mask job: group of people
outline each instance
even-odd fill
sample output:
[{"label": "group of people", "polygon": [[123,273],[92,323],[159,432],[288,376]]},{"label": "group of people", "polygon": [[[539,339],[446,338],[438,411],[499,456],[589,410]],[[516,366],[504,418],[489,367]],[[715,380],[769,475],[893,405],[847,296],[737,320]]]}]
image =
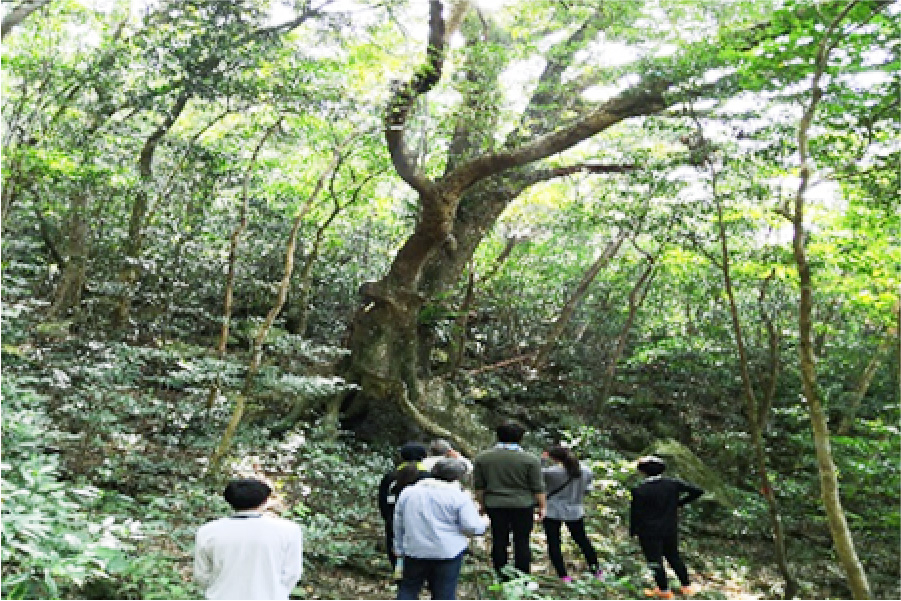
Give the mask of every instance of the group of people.
[{"label": "group of people", "polygon": [[[551,446],[539,457],[524,450],[521,445],[525,430],[519,423],[507,421],[496,428],[497,444],[468,461],[445,440],[434,440],[428,448],[422,443],[409,443],[400,448],[400,463],[382,478],[378,492],[379,509],[384,520],[387,555],[397,581],[397,599],[417,599],[424,585],[428,586],[432,599],[455,599],[460,570],[471,538],[491,530],[491,564],[499,579],[506,582],[517,572],[530,574],[531,563],[530,537],[535,521],[543,523],[549,558],[559,578],[571,582],[561,550],[561,536],[564,524],[583,555],[591,577],[603,578],[595,549],[586,533],[584,499],[592,487],[593,473],[565,446]],[[296,523],[263,513],[272,488],[257,479],[243,479],[230,482],[223,493],[235,514],[206,524],[197,531],[195,550],[195,577],[209,599],[286,599],[302,575],[302,532]],[[644,590],[647,597],[673,599],[663,562],[666,558],[681,583],[680,593],[691,594],[688,572],[678,550],[678,508],[702,496],[703,490],[682,480],[664,477],[665,463],[656,456],[641,457],[636,467],[646,479],[631,491],[630,535],[635,536],[653,574],[655,587]],[[508,567],[511,538],[513,549],[513,571]],[[472,495],[463,486],[464,480],[472,486]]]}]

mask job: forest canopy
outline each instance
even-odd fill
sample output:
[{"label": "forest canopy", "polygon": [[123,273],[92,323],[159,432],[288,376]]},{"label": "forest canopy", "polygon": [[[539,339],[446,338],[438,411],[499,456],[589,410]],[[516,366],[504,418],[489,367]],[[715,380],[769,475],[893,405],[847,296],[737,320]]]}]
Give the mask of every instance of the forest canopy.
[{"label": "forest canopy", "polygon": [[[644,575],[623,528],[634,459],[647,452],[669,453],[678,474],[710,478],[708,501],[689,511],[690,559],[704,564],[709,598],[898,598],[901,245],[899,108],[901,3],[888,1],[518,0],[16,0],[2,5],[2,260],[3,472],[2,591],[4,598],[192,598],[199,594],[189,575],[193,531],[226,507],[216,494],[225,478],[254,472],[276,481],[285,516],[303,523],[310,550],[297,598],[392,598],[380,553],[374,488],[404,441],[446,438],[470,458],[493,443],[493,427],[511,417],[527,426],[529,450],[564,442],[590,465],[601,485],[592,498],[591,528],[612,579],[561,592],[551,587],[548,598],[632,598]],[[498,585],[487,593],[500,597],[534,594]],[[477,574],[464,581],[464,595],[480,595]]]}]

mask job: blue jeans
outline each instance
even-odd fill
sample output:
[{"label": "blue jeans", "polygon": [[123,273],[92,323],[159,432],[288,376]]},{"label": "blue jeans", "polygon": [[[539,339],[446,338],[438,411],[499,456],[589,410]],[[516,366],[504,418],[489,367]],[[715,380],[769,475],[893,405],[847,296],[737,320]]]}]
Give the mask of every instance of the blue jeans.
[{"label": "blue jeans", "polygon": [[448,559],[419,559],[411,557],[404,557],[403,575],[398,587],[397,600],[418,599],[420,591],[424,582],[428,582],[428,584],[432,599],[439,600],[451,600],[456,599],[456,589],[465,550],[456,557]]}]

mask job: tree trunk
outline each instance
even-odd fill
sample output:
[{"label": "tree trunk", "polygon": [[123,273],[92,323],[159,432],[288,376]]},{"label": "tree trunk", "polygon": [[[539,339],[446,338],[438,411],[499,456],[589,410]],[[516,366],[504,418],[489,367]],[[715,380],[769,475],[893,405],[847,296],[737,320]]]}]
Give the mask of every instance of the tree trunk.
[{"label": "tree trunk", "polygon": [[612,392],[615,381],[617,367],[620,359],[624,352],[629,333],[639,308],[643,303],[654,275],[655,268],[652,256],[648,258],[648,264],[629,294],[629,309],[627,317],[617,337],[617,344],[608,361],[604,376],[603,386],[595,404],[596,410],[600,410],[609,398]]},{"label": "tree trunk", "polygon": [[[403,409],[404,402],[418,402],[418,363],[417,322],[422,305],[457,284],[480,242],[510,201],[531,185],[580,171],[597,172],[620,172],[633,167],[580,165],[562,168],[538,168],[532,164],[559,153],[632,116],[655,114],[668,106],[663,94],[671,84],[656,75],[561,126],[552,119],[533,119],[533,114],[547,111],[548,94],[554,80],[562,84],[561,90],[569,89],[562,79],[567,63],[565,56],[548,62],[545,73],[523,117],[523,125],[499,151],[472,146],[475,137],[456,135],[451,144],[457,154],[448,158],[446,173],[436,180],[429,177],[414,160],[405,138],[409,113],[419,97],[429,92],[441,77],[446,43],[441,1],[430,0],[429,42],[425,61],[407,83],[397,83],[388,105],[385,126],[385,139],[397,174],[418,194],[420,210],[417,226],[395,257],[388,274],[379,281],[366,283],[361,288],[361,303],[352,322],[349,345],[351,353],[346,372],[348,379],[362,386],[363,394],[357,393],[345,409],[346,416],[363,416],[370,401],[379,404],[380,412],[387,410],[386,400]],[[576,53],[581,43],[560,43],[566,56]],[[583,27],[581,45],[591,40]],[[471,142],[457,145],[464,137]]]},{"label": "tree trunk", "polygon": [[813,308],[813,287],[811,269],[806,253],[807,234],[804,223],[805,195],[811,173],[808,157],[808,132],[818,103],[822,94],[819,84],[834,42],[830,43],[830,37],[850,10],[856,5],[856,0],[848,3],[827,29],[819,46],[816,69],[811,85],[812,99],[801,120],[798,133],[798,145],[800,182],[794,201],[794,212],[790,215],[793,226],[793,252],[798,271],[800,291],[799,306],[799,347],[801,376],[805,400],[808,407],[820,477],[821,494],[836,554],[845,572],[854,599],[870,599],[871,593],[867,577],[858,556],[840,499],[838,479],[832,455],[827,416],[824,410],[817,377],[812,318]]},{"label": "tree trunk", "polygon": [[867,364],[856,385],[851,398],[847,406],[843,408],[843,414],[837,432],[840,435],[848,435],[851,431],[856,420],[857,413],[882,360],[882,355],[890,349],[892,345],[892,339],[887,337],[879,345]]},{"label": "tree trunk", "polygon": [[88,253],[88,244],[87,195],[83,192],[78,192],[73,196],[70,211],[67,257],[60,282],[55,292],[54,299],[47,312],[47,319],[52,319],[63,314],[70,309],[79,305],[86,272]]},{"label": "tree trunk", "polygon": [[773,402],[776,396],[779,374],[781,370],[780,353],[779,349],[781,337],[772,317],[767,311],[765,302],[768,286],[775,276],[775,269],[763,280],[758,298],[758,304],[760,308],[761,321],[766,329],[768,353],[768,360],[767,379],[763,386],[764,392],[763,397],[758,404],[758,423],[762,431],[766,431]]}]

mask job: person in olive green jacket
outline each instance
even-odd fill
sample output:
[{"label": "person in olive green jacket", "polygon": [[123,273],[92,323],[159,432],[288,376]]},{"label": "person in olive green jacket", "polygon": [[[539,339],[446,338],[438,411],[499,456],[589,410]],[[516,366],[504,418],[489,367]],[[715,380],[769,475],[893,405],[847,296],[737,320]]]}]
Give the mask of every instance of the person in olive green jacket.
[{"label": "person in olive green jacket", "polygon": [[506,579],[503,569],[508,561],[508,549],[512,532],[514,552],[514,567],[525,574],[530,572],[531,556],[529,538],[534,520],[543,521],[546,509],[546,497],[540,461],[538,457],[524,451],[520,444],[526,430],[517,422],[505,422],[496,428],[498,442],[495,446],[478,454],[473,463],[473,485],[477,500],[489,517],[492,537],[491,557],[493,566],[500,578]]}]

